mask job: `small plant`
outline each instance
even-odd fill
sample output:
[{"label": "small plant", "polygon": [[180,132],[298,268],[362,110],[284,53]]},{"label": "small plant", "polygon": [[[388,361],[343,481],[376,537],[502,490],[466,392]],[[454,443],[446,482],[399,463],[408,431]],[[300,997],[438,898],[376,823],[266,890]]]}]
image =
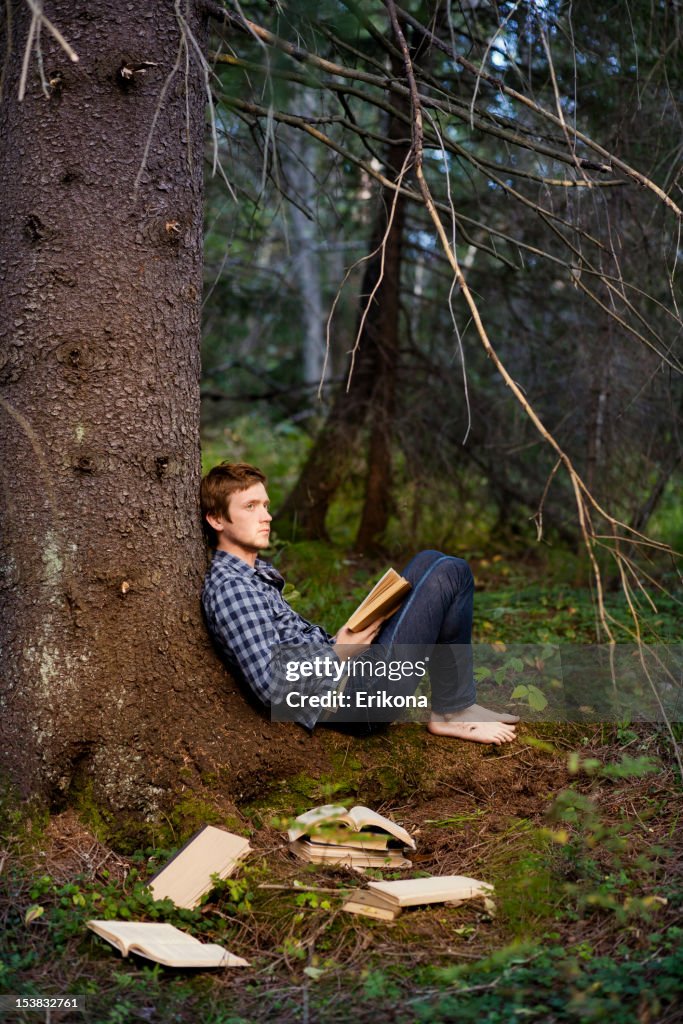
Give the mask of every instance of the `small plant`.
[{"label": "small plant", "polygon": [[295,898],[295,904],[300,907],[307,907],[314,909],[331,910],[332,905],[329,899],[314,891],[305,891],[298,894]]},{"label": "small plant", "polygon": [[536,686],[532,684],[520,684],[514,688],[511,694],[511,699],[529,707],[532,710],[541,712],[548,706],[548,700],[540,689]]}]

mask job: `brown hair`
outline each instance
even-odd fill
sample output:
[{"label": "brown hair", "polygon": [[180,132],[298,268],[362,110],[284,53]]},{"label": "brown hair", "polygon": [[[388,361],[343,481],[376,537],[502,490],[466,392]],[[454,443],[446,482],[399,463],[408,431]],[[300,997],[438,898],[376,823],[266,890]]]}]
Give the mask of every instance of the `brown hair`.
[{"label": "brown hair", "polygon": [[256,467],[246,463],[232,463],[225,461],[209,471],[201,481],[200,498],[203,525],[210,544],[214,547],[216,541],[215,532],[206,521],[206,515],[223,518],[230,522],[229,502],[232,495],[245,490],[258,483],[266,484],[267,479],[264,473]]}]

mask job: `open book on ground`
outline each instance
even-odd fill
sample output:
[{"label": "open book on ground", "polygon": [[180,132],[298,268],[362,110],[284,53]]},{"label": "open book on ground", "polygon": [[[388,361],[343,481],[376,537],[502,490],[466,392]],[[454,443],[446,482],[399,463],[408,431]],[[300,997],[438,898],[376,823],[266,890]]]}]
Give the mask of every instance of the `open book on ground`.
[{"label": "open book on ground", "polygon": [[290,847],[295,854],[305,860],[320,863],[361,867],[410,867],[410,862],[403,856],[406,848],[415,850],[415,842],[404,828],[391,820],[364,806],[356,806],[349,810],[340,805],[326,805],[309,810],[298,817],[288,831]]},{"label": "open book on ground", "polygon": [[353,632],[360,631],[379,619],[387,617],[397,609],[406,594],[411,588],[411,584],[391,567],[382,577],[357,608],[348,621],[347,626]]},{"label": "open book on ground", "polygon": [[155,900],[170,898],[178,908],[194,909],[213,886],[212,875],[218,875],[222,880],[231,875],[239,861],[249,853],[251,848],[247,839],[211,825],[206,825],[194,835],[154,877],[149,884]]},{"label": "open book on ground", "polygon": [[458,904],[473,898],[490,896],[493,892],[493,885],[469,877],[448,875],[394,881],[368,882],[368,888],[359,889],[352,893],[344,904],[342,909],[350,912],[386,920],[394,920],[400,913],[402,908],[433,903]]},{"label": "open book on ground", "polygon": [[157,923],[90,920],[86,924],[92,931],[109,942],[125,956],[133,953],[169,967],[190,967],[197,968],[249,966],[248,961],[232,954],[218,944],[207,944],[169,924]]}]

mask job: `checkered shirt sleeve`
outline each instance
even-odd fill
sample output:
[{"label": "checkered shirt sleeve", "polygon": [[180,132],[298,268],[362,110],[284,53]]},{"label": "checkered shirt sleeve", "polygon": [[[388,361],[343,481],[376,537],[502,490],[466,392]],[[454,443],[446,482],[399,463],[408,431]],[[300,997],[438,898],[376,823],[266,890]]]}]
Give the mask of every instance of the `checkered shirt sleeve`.
[{"label": "checkered shirt sleeve", "polygon": [[[278,586],[265,581],[262,575],[232,556],[218,552],[207,575],[202,596],[202,601],[208,626],[230,664],[237,668],[259,699],[266,705],[282,703],[291,687],[286,681],[284,672],[277,670],[277,645],[307,645],[307,657],[312,650],[324,655],[335,655],[331,637],[321,628],[310,623],[292,609],[282,596]],[[309,728],[313,728],[321,712],[317,709],[302,708],[297,720]],[[282,579],[272,567],[260,561],[256,565],[264,567],[266,577],[282,583]]]}]

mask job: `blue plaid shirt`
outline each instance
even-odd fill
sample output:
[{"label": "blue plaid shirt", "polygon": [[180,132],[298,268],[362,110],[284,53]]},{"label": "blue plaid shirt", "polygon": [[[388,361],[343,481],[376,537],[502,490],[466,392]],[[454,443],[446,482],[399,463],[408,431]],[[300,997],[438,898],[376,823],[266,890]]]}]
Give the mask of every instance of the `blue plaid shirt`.
[{"label": "blue plaid shirt", "polygon": [[[298,645],[315,645],[322,655],[334,655],[333,637],[320,627],[312,624],[296,613],[281,595],[285,580],[270,563],[258,558],[253,568],[241,559],[225,551],[216,550],[204,583],[202,602],[208,626],[230,666],[238,671],[263,703],[267,705],[281,703],[291,687],[273,664],[273,649],[277,644]],[[322,710],[305,707],[298,712],[297,721],[309,728],[313,728]],[[330,687],[321,679],[321,691]]]}]

